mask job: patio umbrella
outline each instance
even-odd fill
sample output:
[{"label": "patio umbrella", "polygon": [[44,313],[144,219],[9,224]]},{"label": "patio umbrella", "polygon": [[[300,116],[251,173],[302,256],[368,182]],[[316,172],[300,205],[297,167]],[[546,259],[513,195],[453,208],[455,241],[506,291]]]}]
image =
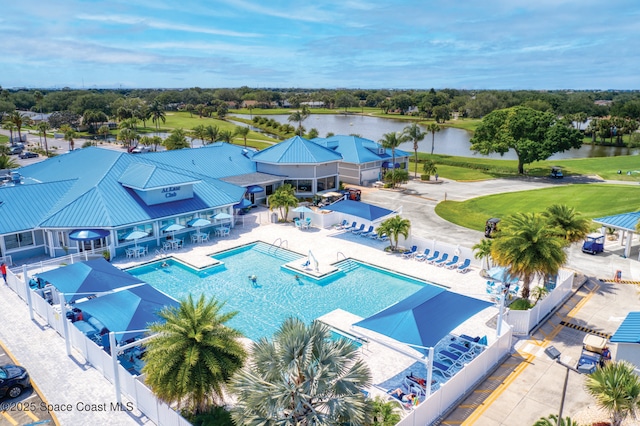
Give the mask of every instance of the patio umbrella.
[{"label": "patio umbrella", "polygon": [[300,206],[293,209],[293,212],[301,213],[300,217],[303,218],[305,213],[309,213],[313,212],[313,210],[305,206]]},{"label": "patio umbrella", "polygon": [[233,205],[233,208],[236,209],[242,209],[250,207],[252,204],[248,199],[244,198],[237,204]]},{"label": "patio umbrella", "polygon": [[210,225],[212,223],[208,220],[203,218],[196,218],[194,219],[193,219],[187,223],[188,226],[193,227],[199,228],[201,227]]},{"label": "patio umbrella", "polygon": [[[83,230],[76,230],[72,231],[69,235],[69,239],[77,241],[78,252],[80,252],[80,241],[92,241],[100,239],[106,237],[111,233],[107,230],[97,229],[85,229]],[[88,260],[88,255],[85,249],[85,260]],[[92,248],[93,250],[93,243]]]},{"label": "patio umbrella", "polygon": [[129,241],[134,240],[135,247],[137,248],[137,240],[141,238],[143,238],[149,235],[147,232],[138,230],[133,230],[124,236],[124,240]]},{"label": "patio umbrella", "polygon": [[175,232],[181,230],[185,228],[185,226],[176,223],[172,223],[174,224],[167,225],[161,228],[161,231],[167,233],[165,232],[170,232],[172,233],[172,237],[175,237]]},{"label": "patio umbrella", "polygon": [[519,282],[519,277],[510,275],[506,267],[497,266],[488,270],[487,273],[489,277],[497,281],[504,283],[508,283],[510,284]]},{"label": "patio umbrella", "polygon": [[214,220],[218,220],[231,219],[233,216],[227,213],[222,212],[210,217],[212,217]]},{"label": "patio umbrella", "polygon": [[265,189],[258,185],[251,185],[246,188],[247,193],[252,194],[253,194],[265,191],[263,190]]}]

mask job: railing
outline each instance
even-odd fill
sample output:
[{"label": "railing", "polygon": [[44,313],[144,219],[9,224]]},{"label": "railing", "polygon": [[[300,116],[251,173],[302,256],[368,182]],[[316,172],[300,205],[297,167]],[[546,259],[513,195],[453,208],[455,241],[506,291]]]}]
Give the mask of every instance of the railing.
[{"label": "railing", "polygon": [[339,259],[339,256],[342,255],[343,259],[346,260],[347,258],[345,254],[339,251],[336,256],[337,257],[336,261],[340,260]]},{"label": "railing", "polygon": [[[96,250],[87,250],[84,252],[74,253],[68,255],[51,258],[37,262],[27,264],[27,271],[34,274],[43,272],[50,269],[74,263],[85,260],[85,252],[87,259],[93,259],[102,257],[102,250],[94,249]],[[22,266],[11,268],[13,273],[18,274],[22,273]]]},{"label": "railing", "polygon": [[[275,248],[274,253],[273,251],[274,254],[281,248],[283,244],[286,245],[287,250],[288,248],[288,240],[285,240],[279,237],[270,245],[270,246],[267,252],[270,253],[271,249],[274,248]],[[279,240],[280,242],[277,246],[276,244]]]}]

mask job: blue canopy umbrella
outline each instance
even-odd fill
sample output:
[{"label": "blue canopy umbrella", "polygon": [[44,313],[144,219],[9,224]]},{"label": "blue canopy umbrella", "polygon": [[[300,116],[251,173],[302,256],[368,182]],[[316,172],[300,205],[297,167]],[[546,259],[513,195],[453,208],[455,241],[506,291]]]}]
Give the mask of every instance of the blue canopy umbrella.
[{"label": "blue canopy umbrella", "polygon": [[396,169],[401,167],[400,163],[395,163],[395,167],[394,168],[394,163],[388,161],[384,161],[382,165],[383,168],[391,169],[395,168]]},{"label": "blue canopy umbrella", "polygon": [[101,257],[97,259],[76,263],[53,270],[38,274],[39,279],[51,284],[60,292],[65,294],[65,298],[68,302],[72,302],[76,300],[100,293],[109,292],[119,288],[126,287],[143,283],[141,280],[115,267]]},{"label": "blue canopy umbrella", "polygon": [[190,220],[187,224],[188,226],[193,227],[201,227],[210,225],[212,223],[208,220],[203,218],[197,218]]},{"label": "blue canopy umbrella", "polygon": [[148,328],[149,324],[160,321],[158,314],[164,307],[175,307],[180,306],[178,302],[148,284],[144,284],[137,287],[112,293],[80,303],[76,305],[79,309],[96,318],[108,329],[115,332],[132,331],[132,333],[116,334],[116,340],[118,343],[144,334],[140,331]]},{"label": "blue canopy umbrella", "polygon": [[147,237],[149,235],[147,232],[134,229],[134,230],[130,232],[124,236],[124,240],[129,241],[133,240],[136,248],[137,248],[137,240],[141,238]]},{"label": "blue canopy umbrella", "polygon": [[246,192],[250,194],[256,194],[254,193],[264,192],[264,188],[258,185],[251,185],[246,188]]},{"label": "blue canopy umbrella", "polygon": [[[110,231],[106,230],[98,229],[85,229],[83,230],[75,230],[69,233],[69,239],[77,242],[78,253],[80,250],[80,241],[92,241],[101,239],[106,237],[110,235]],[[85,249],[85,260],[88,260],[88,255]],[[93,243],[92,248],[93,250]]]},{"label": "blue canopy umbrella", "polygon": [[504,283],[512,284],[519,282],[519,277],[509,274],[507,267],[497,266],[492,268],[487,271],[488,276],[494,280]]},{"label": "blue canopy umbrella", "polygon": [[236,209],[242,209],[250,207],[252,204],[249,199],[244,198],[237,204],[233,205],[233,208]]},{"label": "blue canopy umbrella", "polygon": [[322,207],[321,210],[327,210],[340,212],[365,219],[370,221],[374,221],[388,215],[393,213],[393,211],[370,204],[351,200],[342,200],[328,206]]}]

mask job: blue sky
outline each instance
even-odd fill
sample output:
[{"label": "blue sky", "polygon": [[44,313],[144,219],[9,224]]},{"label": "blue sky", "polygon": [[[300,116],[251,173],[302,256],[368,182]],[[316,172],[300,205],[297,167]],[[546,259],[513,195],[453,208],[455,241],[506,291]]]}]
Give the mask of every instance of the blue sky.
[{"label": "blue sky", "polygon": [[411,88],[509,89],[640,89],[640,3],[636,0],[468,0],[446,1],[406,0],[210,0],[119,0],[103,1],[81,0],[3,0],[0,15],[0,83],[1,87],[102,88],[161,87],[165,88],[202,87]]}]

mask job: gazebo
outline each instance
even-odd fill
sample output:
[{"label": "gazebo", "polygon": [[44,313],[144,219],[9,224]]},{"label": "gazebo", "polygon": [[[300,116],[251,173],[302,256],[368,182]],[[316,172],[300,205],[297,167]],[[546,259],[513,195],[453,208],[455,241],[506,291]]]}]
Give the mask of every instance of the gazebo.
[{"label": "gazebo", "polygon": [[624,245],[624,257],[630,257],[631,245],[633,237],[636,232],[636,227],[640,218],[640,212],[631,212],[593,219],[594,222],[602,225],[602,233],[606,235],[605,228],[611,228],[617,230],[622,231],[622,235],[620,237],[620,246]]}]

